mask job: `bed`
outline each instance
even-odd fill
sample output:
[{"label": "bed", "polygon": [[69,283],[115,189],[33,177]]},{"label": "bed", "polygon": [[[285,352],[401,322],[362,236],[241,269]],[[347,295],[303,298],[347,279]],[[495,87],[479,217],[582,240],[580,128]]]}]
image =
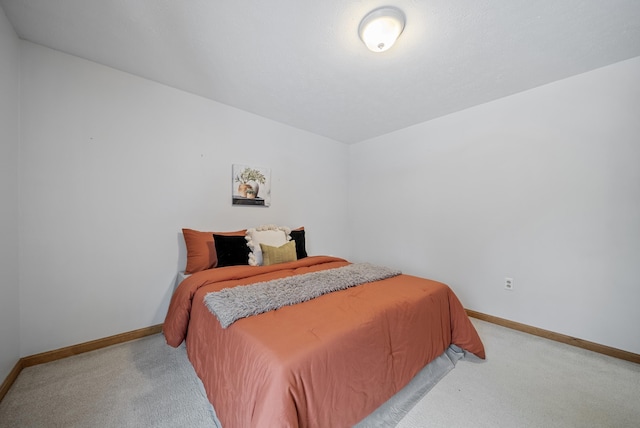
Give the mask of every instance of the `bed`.
[{"label": "bed", "polygon": [[268,265],[231,265],[194,272],[183,280],[174,292],[163,328],[168,345],[176,347],[186,340],[187,354],[223,427],[347,427],[357,424],[399,391],[429,363],[441,355],[453,344],[480,358],[485,358],[483,345],[457,297],[447,285],[427,279],[401,274],[327,293],[312,299],[236,320],[225,327],[205,303],[205,297],[223,290],[256,283],[273,283],[285,278],[341,269],[352,265],[348,260],[328,256],[312,256]]}]

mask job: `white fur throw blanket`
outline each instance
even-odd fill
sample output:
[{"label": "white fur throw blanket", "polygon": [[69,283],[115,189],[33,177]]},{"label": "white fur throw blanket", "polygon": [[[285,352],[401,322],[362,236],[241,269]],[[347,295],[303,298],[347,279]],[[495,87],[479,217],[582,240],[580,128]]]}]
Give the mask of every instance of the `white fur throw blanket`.
[{"label": "white fur throw blanket", "polygon": [[297,304],[337,290],[341,290],[368,282],[376,281],[400,275],[400,271],[364,263],[358,263],[338,268],[304,274],[263,282],[229,288],[214,292],[207,293],[204,299],[206,306],[219,320],[224,329],[239,319],[277,309],[284,306]]}]

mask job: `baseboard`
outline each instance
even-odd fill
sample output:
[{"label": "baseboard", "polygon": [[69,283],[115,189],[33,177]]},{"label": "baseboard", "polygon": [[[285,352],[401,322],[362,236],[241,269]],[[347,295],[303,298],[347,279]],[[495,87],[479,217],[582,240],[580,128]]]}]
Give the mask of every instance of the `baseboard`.
[{"label": "baseboard", "polygon": [[6,378],[0,387],[0,402],[2,400],[9,390],[10,388],[17,378],[22,369],[23,369],[22,360],[19,360],[15,365]]},{"label": "baseboard", "polygon": [[21,358],[14,367],[2,384],[0,388],[0,401],[2,400],[16,379],[23,368],[46,363],[79,354],[96,350],[113,345],[126,342],[162,332],[162,324],[152,326],[103,338],[75,345],[41,353]]},{"label": "baseboard", "polygon": [[28,367],[49,362],[99,349],[116,344],[125,342],[161,332],[162,330],[162,324],[153,326],[111,336],[59,349],[45,352],[22,358],[23,367]]},{"label": "baseboard", "polygon": [[640,355],[630,352],[565,335],[527,325],[501,318],[485,314],[472,310],[466,309],[467,314],[471,317],[537,336],[574,346],[591,351],[635,363],[640,364]]}]

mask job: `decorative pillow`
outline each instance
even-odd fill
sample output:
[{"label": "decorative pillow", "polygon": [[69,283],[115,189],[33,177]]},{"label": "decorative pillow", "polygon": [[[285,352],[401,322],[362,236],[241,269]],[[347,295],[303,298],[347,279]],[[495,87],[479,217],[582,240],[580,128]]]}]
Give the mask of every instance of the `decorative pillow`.
[{"label": "decorative pillow", "polygon": [[187,250],[187,261],[185,270],[185,274],[190,274],[215,267],[217,260],[212,233],[183,228],[182,230]]},{"label": "decorative pillow", "polygon": [[290,234],[291,238],[295,243],[297,259],[307,258],[305,239],[305,231],[303,226],[297,229],[291,230]]},{"label": "decorative pillow", "polygon": [[259,266],[263,264],[262,252],[260,246],[263,243],[270,246],[278,247],[286,243],[291,239],[290,235],[290,229],[286,227],[281,227],[273,225],[266,225],[253,229],[247,229],[246,236],[247,245],[250,250],[248,261],[248,264],[252,266]]},{"label": "decorative pillow", "polygon": [[260,243],[260,245],[263,257],[263,264],[264,266],[275,264],[293,261],[297,260],[296,253],[296,247],[295,242],[291,241],[285,244],[284,244],[279,247],[275,247]]},{"label": "decorative pillow", "polygon": [[245,236],[233,236],[213,234],[213,238],[217,255],[217,267],[233,266],[238,265],[247,265],[250,251],[246,244]]},{"label": "decorative pillow", "polygon": [[213,238],[213,234],[229,236],[244,236],[247,230],[242,230],[230,232],[203,232],[190,229],[184,228],[182,229],[187,251],[187,261],[185,270],[185,274],[189,274],[216,267],[218,262]]}]

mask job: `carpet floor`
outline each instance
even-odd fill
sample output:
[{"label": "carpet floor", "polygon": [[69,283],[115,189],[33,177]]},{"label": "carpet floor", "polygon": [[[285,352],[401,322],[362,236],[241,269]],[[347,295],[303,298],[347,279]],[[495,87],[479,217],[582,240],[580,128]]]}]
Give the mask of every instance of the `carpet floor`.
[{"label": "carpet floor", "polygon": [[201,428],[214,426],[213,409],[207,399],[202,386],[187,358],[184,346],[173,348],[166,344],[161,333],[151,336],[40,365],[24,368],[0,404],[0,427],[40,428],[51,427],[153,427],[162,428],[185,427]]},{"label": "carpet floor", "polygon": [[[487,361],[463,360],[404,416],[397,426],[401,428],[464,427],[640,427],[640,365],[601,355],[473,319],[487,350]],[[215,413],[207,400],[202,387],[187,359],[184,347],[175,349],[166,345],[162,334],[148,337],[49,363],[24,369],[0,405],[0,427],[214,427]]]},{"label": "carpet floor", "polygon": [[461,360],[401,421],[397,428],[461,427],[494,428],[500,427],[535,428],[573,427],[580,428],[640,428],[640,365],[516,331],[471,318],[487,349],[487,359],[479,364]]}]

